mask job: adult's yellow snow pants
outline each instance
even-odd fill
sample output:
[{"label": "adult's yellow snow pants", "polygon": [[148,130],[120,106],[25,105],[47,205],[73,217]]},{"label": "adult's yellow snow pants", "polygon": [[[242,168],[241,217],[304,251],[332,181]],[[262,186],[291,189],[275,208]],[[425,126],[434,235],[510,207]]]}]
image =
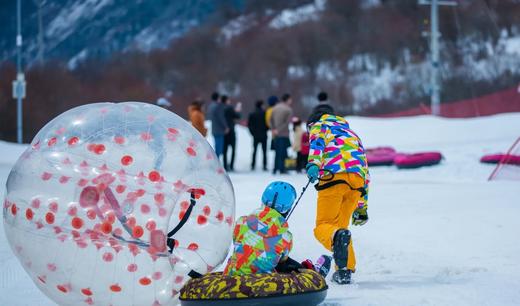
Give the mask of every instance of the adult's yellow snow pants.
[{"label": "adult's yellow snow pants", "polygon": [[[355,190],[351,190],[346,184],[339,184],[319,191],[318,192],[317,214],[316,221],[316,226],[314,230],[314,234],[317,240],[328,250],[332,251],[333,235],[339,228],[348,229],[352,215],[358,204],[362,200],[360,192]],[[352,173],[336,173],[333,180],[345,180],[354,188],[359,188],[364,186],[364,179],[359,175]],[[348,256],[347,269],[355,271],[356,262],[352,239],[348,247]],[[320,184],[327,183],[322,181]]]}]

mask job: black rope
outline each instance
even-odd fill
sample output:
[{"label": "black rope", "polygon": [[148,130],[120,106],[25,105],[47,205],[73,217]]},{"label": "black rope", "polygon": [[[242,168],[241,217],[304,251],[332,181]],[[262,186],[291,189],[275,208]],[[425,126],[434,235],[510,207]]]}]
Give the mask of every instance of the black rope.
[{"label": "black rope", "polygon": [[169,249],[169,252],[172,253],[175,246],[175,244],[176,240],[172,238],[185,224],[188,220],[192,212],[195,205],[196,205],[196,202],[195,197],[196,199],[195,191],[191,191],[190,205],[184,214],[182,218],[175,228],[170,231],[167,236],[167,245]]},{"label": "black rope", "polygon": [[196,203],[195,199],[195,195],[193,191],[191,192],[190,205],[188,208],[177,226],[169,232],[167,236],[170,238],[174,235],[182,228],[189,218]]},{"label": "black rope", "polygon": [[329,170],[324,169],[321,171],[328,172],[331,176],[332,177],[325,179],[320,178],[319,180],[323,182],[327,182],[322,184],[318,183],[314,186],[317,191],[323,190],[340,184],[344,184],[348,186],[351,190],[360,192],[361,193],[361,197],[365,197],[367,195],[367,191],[366,188],[362,187],[358,188],[355,188],[346,181],[344,180],[334,180],[334,173],[333,173]]}]

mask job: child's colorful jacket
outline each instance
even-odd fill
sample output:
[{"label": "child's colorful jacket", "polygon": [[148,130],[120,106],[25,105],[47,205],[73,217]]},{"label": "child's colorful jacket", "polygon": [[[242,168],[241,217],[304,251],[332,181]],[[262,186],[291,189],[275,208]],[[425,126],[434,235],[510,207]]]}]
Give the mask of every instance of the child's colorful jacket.
[{"label": "child's colorful jacket", "polygon": [[275,210],[266,205],[247,216],[243,216],[238,219],[234,229],[233,237],[234,245],[234,251],[232,255],[229,259],[224,271],[224,275],[243,275],[255,273],[269,273],[274,272],[275,268],[281,259],[288,255],[292,248],[292,235],[288,228],[288,224],[283,216]]},{"label": "child's colorful jacket", "polygon": [[324,169],[334,173],[354,173],[360,175],[365,181],[365,188],[368,188],[369,176],[367,161],[364,148],[360,139],[350,128],[349,124],[343,117],[331,115],[323,115],[320,120],[313,124],[310,129],[310,149],[308,162],[317,165],[320,169]]}]

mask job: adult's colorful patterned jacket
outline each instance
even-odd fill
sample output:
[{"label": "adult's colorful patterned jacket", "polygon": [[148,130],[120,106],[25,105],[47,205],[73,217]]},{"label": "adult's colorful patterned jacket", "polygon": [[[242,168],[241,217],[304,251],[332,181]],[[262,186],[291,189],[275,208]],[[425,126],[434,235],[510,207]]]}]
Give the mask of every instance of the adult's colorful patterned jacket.
[{"label": "adult's colorful patterned jacket", "polygon": [[325,114],[318,121],[310,127],[310,149],[308,162],[317,165],[320,169],[324,169],[334,173],[354,173],[360,175],[365,181],[365,188],[368,188],[369,176],[367,161],[364,148],[360,139],[350,128],[349,123],[343,117]]},{"label": "adult's colorful patterned jacket", "polygon": [[280,260],[289,254],[292,248],[292,235],[288,228],[288,224],[283,216],[275,210],[267,206],[264,206],[249,215],[240,217],[237,221],[233,232],[234,250],[232,255],[229,259],[224,271],[224,275],[245,275],[255,273],[269,273],[274,272],[275,268]]}]

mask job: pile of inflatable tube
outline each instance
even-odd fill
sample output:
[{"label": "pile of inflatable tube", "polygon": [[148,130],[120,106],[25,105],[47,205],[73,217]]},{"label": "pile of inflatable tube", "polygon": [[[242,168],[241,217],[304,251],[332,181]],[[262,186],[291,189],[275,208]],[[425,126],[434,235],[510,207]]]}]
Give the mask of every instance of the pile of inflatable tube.
[{"label": "pile of inflatable tube", "polygon": [[439,152],[422,152],[424,153],[406,154],[398,154],[394,160],[394,164],[400,169],[412,169],[421,167],[425,166],[429,166],[436,165],[440,163],[442,159],[442,154]]},{"label": "pile of inflatable tube", "polygon": [[520,165],[520,156],[516,155],[500,154],[490,154],[482,157],[480,160],[481,163],[494,164],[498,164],[498,163],[514,165]]},{"label": "pile of inflatable tube", "polygon": [[236,276],[226,276],[221,273],[213,273],[207,274],[199,278],[193,278],[181,289],[180,296],[181,305],[186,306],[203,306],[222,305],[231,306],[282,305],[295,306],[299,305],[314,306],[319,304],[325,300],[328,288],[325,279],[318,273],[312,270],[302,270],[301,272],[281,273],[256,274]]},{"label": "pile of inflatable tube", "polygon": [[395,149],[391,147],[376,147],[378,148],[367,149],[365,153],[366,153],[367,161],[370,166],[388,166],[394,164],[394,158],[396,157],[397,153]]},{"label": "pile of inflatable tube", "polygon": [[369,167],[378,166],[385,166],[396,165],[400,169],[409,169],[435,165],[440,163],[443,157],[440,152],[425,152],[409,154],[398,153],[393,147],[378,147],[374,148],[366,149],[367,162]]}]

